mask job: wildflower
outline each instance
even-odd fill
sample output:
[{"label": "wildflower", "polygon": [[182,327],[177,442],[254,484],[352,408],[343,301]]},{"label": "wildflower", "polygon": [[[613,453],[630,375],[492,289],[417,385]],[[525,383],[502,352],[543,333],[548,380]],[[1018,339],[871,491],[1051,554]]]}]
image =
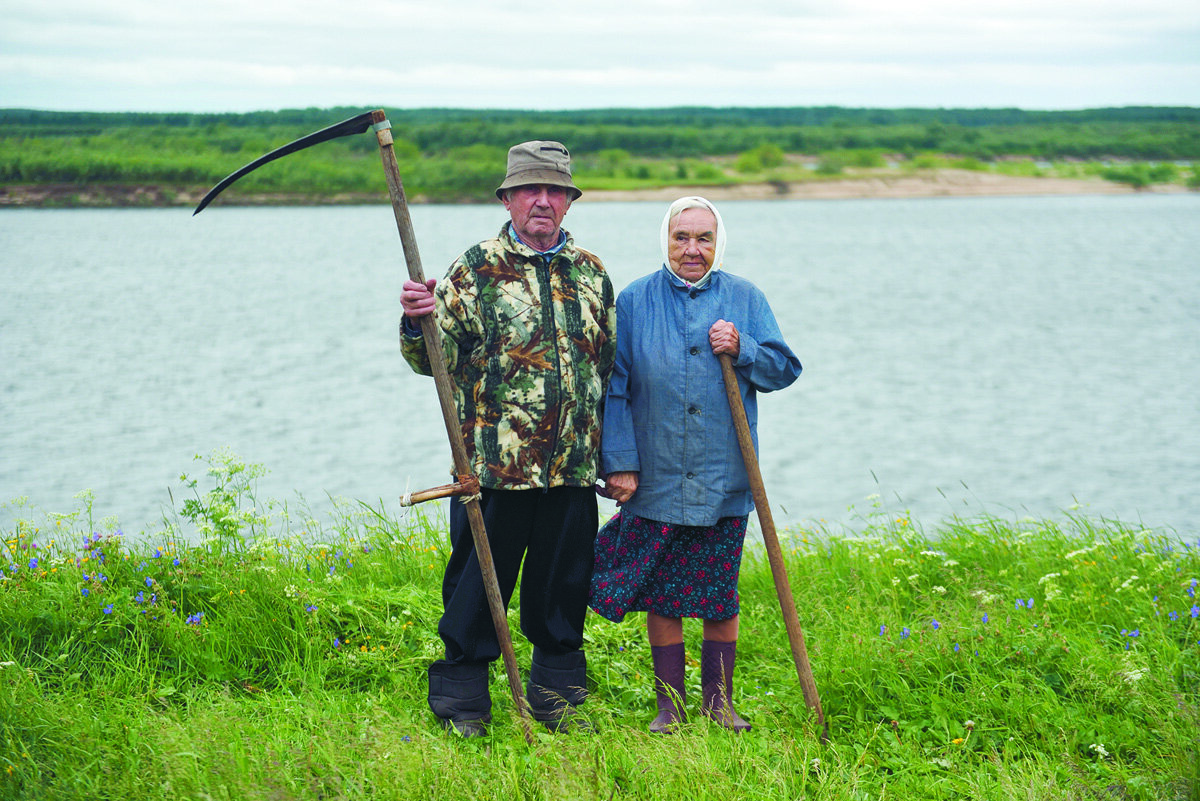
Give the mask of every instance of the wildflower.
[{"label": "wildflower", "polygon": [[960,651],[960,647],[958,643],[956,642],[953,647],[954,652],[957,653]]},{"label": "wildflower", "polygon": [[89,589],[86,587],[82,587],[81,592],[83,597],[87,597],[89,594]]},{"label": "wildflower", "polygon": [[903,627],[901,634],[901,639],[907,639],[910,635],[910,629],[907,627]]},{"label": "wildflower", "polygon": [[989,617],[987,613],[982,614],[982,622],[985,624],[989,622]]},{"label": "wildflower", "polygon": [[404,735],[401,739],[402,742],[411,742],[411,737],[408,735]]},{"label": "wildflower", "polygon": [[879,636],[884,636],[886,631],[886,625],[882,624],[881,623],[879,632]]},{"label": "wildflower", "polygon": [[973,731],[976,723],[972,720],[968,720],[964,722],[964,727],[969,731]]},{"label": "wildflower", "polygon": [[1194,605],[1190,608],[1190,617],[1195,618],[1200,617],[1200,606]]},{"label": "wildflower", "polygon": [[1032,597],[1027,600],[1026,605],[1027,609],[1033,609],[1034,607],[1034,600]]},{"label": "wildflower", "polygon": [[946,588],[940,585],[936,585],[931,588],[933,592],[940,595],[944,595],[946,592]]},{"label": "wildflower", "polygon": [[187,617],[185,621],[188,625],[200,625],[202,621],[204,614],[203,612],[199,612],[194,614]]},{"label": "wildflower", "polygon": [[931,625],[934,630],[938,630],[940,627],[940,622],[935,619],[931,620]]},{"label": "wildflower", "polygon": [[180,561],[178,557],[177,557],[172,561],[173,566],[178,566],[180,565]]},{"label": "wildflower", "polygon": [[102,610],[104,614],[109,615],[113,614],[113,605],[109,604]]},{"label": "wildflower", "polygon": [[161,549],[156,549],[155,553],[153,557],[153,558],[157,559],[162,557],[162,553]]},{"label": "wildflower", "polygon": [[36,557],[29,560],[28,566],[30,570],[35,570],[38,565],[38,560]]},{"label": "wildflower", "polygon": [[145,581],[146,588],[147,587],[152,587],[153,585],[153,579],[150,577],[146,577],[144,581]]},{"label": "wildflower", "polygon": [[317,606],[312,604],[309,605],[305,607],[306,611],[311,612],[316,612],[317,610]]},{"label": "wildflower", "polygon": [[1095,743],[1089,746],[1091,750],[1095,753],[1102,759],[1107,758],[1109,755],[1103,744]]},{"label": "wildflower", "polygon": [[960,745],[964,742],[964,738],[954,738],[951,742],[955,745]]},{"label": "wildflower", "polygon": [[1018,597],[1015,602],[1015,608],[1018,609],[1024,608],[1024,601]]},{"label": "wildflower", "polygon": [[333,647],[335,648],[339,648],[341,647],[341,643],[340,639],[335,637],[334,641],[333,642]]}]

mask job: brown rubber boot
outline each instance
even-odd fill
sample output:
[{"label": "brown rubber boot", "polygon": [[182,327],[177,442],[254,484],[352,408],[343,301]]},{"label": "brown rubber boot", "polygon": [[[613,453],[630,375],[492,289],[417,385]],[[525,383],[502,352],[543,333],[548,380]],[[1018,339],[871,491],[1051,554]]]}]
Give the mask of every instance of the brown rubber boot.
[{"label": "brown rubber boot", "polygon": [[751,730],[751,725],[737,714],[732,703],[732,683],[736,654],[736,642],[721,642],[704,640],[702,645],[701,664],[701,681],[703,697],[702,711],[705,715],[727,729],[738,732]]},{"label": "brown rubber boot", "polygon": [[686,721],[685,702],[685,647],[683,643],[666,646],[651,646],[658,714],[649,727],[651,733],[673,733],[675,728]]}]

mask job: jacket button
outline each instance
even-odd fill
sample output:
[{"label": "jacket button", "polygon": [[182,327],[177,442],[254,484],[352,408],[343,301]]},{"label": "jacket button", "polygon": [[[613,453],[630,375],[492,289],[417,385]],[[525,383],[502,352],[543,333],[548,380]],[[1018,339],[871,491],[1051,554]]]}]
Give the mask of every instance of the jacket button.
[{"label": "jacket button", "polygon": [[697,355],[699,352],[699,348],[694,346],[689,351],[691,355]]},{"label": "jacket button", "polygon": [[686,478],[691,479],[695,478],[695,473],[693,472],[689,472],[686,474]]},{"label": "jacket button", "polygon": [[688,409],[689,414],[697,414],[700,410],[696,407],[693,406]]}]

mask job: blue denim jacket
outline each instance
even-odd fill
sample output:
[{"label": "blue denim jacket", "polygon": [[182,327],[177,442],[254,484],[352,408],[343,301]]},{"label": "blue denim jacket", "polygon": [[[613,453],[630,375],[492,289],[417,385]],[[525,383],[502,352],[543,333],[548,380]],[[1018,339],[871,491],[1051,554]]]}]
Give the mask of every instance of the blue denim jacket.
[{"label": "blue denim jacket", "polygon": [[754,506],[726,395],[718,357],[712,353],[707,331],[719,318],[734,323],[740,335],[740,353],[734,363],[747,416],[757,445],[757,393],[788,387],[801,373],[801,363],[786,344],[764,294],[746,279],[718,270],[704,287],[691,287],[663,268],[632,283],[621,292],[617,301],[617,356],[605,403],[601,472],[638,471],[638,490],[624,506],[624,511],[662,522],[693,526],[713,524],[722,517],[748,514]]}]

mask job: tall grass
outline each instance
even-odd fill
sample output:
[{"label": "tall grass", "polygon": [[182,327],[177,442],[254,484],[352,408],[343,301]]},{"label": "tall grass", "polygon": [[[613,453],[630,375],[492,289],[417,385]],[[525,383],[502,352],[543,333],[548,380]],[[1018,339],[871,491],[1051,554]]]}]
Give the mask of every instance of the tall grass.
[{"label": "tall grass", "polygon": [[[919,522],[873,506],[847,531],[804,527],[784,534],[789,571],[831,735],[824,743],[799,689],[765,558],[751,547],[742,572],[742,630],[734,698],[755,731],[733,737],[698,716],[676,736],[654,737],[645,730],[653,715],[650,658],[640,620],[614,624],[589,616],[586,638],[593,695],[584,708],[597,733],[538,736],[526,746],[500,668],[492,671],[496,720],[489,738],[468,741],[444,734],[426,708],[424,669],[439,653],[440,578],[448,551],[441,514],[345,502],[324,522],[254,497],[254,482],[263,469],[217,453],[202,478],[184,478],[185,499],[161,531],[126,536],[113,521],[93,521],[88,494],[67,514],[39,514],[23,506],[0,551],[0,798],[745,798],[1200,799],[1200,609],[1196,596],[1200,549],[1195,533],[1151,531],[1113,521],[1069,517],[1059,520],[950,519],[925,532]],[[698,622],[688,621],[690,699],[694,713],[698,693]],[[530,647],[517,634],[518,662],[527,667]]]}]

